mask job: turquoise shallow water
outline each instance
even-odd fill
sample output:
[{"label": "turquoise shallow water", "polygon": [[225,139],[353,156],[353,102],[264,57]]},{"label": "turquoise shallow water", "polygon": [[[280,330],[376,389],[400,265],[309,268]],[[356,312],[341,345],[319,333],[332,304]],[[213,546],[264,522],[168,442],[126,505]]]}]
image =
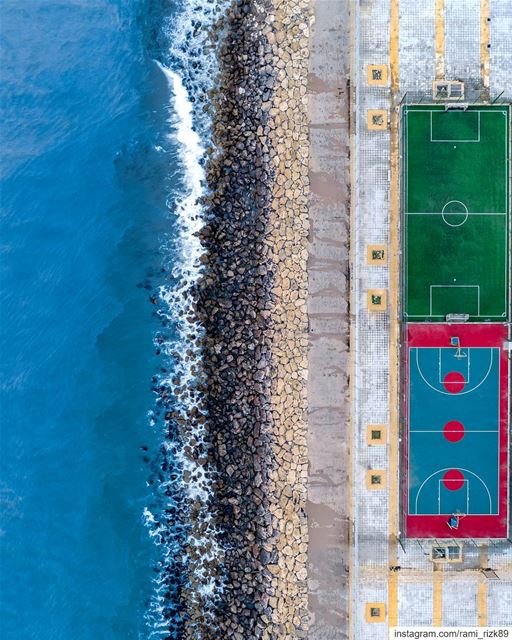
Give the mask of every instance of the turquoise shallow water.
[{"label": "turquoise shallow water", "polygon": [[168,111],[168,86],[146,49],[157,15],[154,2],[151,15],[145,2],[114,0],[5,0],[2,4],[2,126],[1,337],[0,558],[0,636],[3,640],[28,639],[110,640],[147,637],[144,616],[151,591],[156,548],[150,540],[141,516],[152,489],[145,483],[152,472],[144,456],[152,460],[157,438],[149,426],[147,414],[154,402],[150,380],[158,366],[152,341],[159,324],[149,299],[161,265],[161,239],[170,226],[165,202],[175,167],[172,147],[162,155]]}]

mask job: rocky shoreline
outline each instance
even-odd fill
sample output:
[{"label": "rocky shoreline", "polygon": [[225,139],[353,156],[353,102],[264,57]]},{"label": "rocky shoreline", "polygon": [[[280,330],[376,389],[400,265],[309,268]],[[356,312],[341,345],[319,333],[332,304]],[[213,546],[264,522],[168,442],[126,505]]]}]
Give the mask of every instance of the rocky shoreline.
[{"label": "rocky shoreline", "polygon": [[206,167],[210,193],[205,204],[206,220],[200,235],[205,251],[203,276],[197,287],[196,312],[205,332],[202,348],[205,385],[207,467],[213,469],[213,514],[217,539],[224,552],[222,572],[218,582],[224,585],[211,611],[192,611],[187,638],[279,639],[306,638],[308,625],[307,596],[307,524],[305,515],[307,474],[306,412],[307,346],[306,274],[308,223],[308,125],[306,95],[310,17],[309,0],[236,0],[221,26],[223,37],[219,52],[221,80],[213,98],[214,150]]}]

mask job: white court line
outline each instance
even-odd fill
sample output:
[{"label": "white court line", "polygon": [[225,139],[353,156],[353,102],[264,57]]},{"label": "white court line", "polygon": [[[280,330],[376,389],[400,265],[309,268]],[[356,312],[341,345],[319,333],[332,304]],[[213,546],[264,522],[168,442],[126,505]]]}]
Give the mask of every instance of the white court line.
[{"label": "white court line", "polygon": [[[436,392],[445,395],[449,396],[454,397],[452,393],[435,388],[426,378],[423,374],[419,362],[419,349],[424,347],[412,347],[409,351],[416,350],[416,366],[419,374],[427,386]],[[479,384],[472,388],[466,391],[462,391],[456,394],[455,393],[455,397],[459,397],[465,395],[474,391],[480,387],[486,380],[490,374],[493,364],[493,353],[496,347],[486,347],[491,353],[490,361],[488,369],[484,377]]]},{"label": "white court line", "polygon": [[[446,480],[440,479],[438,482],[438,515],[452,515],[449,513],[441,513],[441,492],[442,488],[441,483],[446,482],[461,482],[455,479],[451,480],[450,479]],[[466,508],[465,513],[468,514],[469,512],[469,480],[464,478],[463,483],[466,490]],[[447,487],[446,490],[450,490]]]},{"label": "white court line", "polygon": [[[495,109],[471,110],[471,112],[476,113],[484,113],[482,114],[491,113],[501,113],[506,116],[507,112],[497,108]],[[439,109],[419,109],[413,108],[415,109],[409,109],[408,112],[421,113],[427,113],[436,112],[443,113],[443,110]]]},{"label": "white court line", "polygon": [[[476,477],[482,484],[486,490],[489,498],[489,504],[490,508],[488,513],[478,514],[471,514],[474,515],[498,515],[498,513],[492,513],[492,500],[491,495],[486,483],[482,479],[482,478],[475,473],[467,469],[460,467],[447,467],[445,468],[439,469],[426,478],[420,486],[417,492],[415,502],[415,514],[411,515],[424,515],[422,514],[418,514],[418,500],[421,492],[426,482],[427,482],[433,477],[437,474],[453,469],[456,469],[470,474]],[[497,494],[499,503],[499,483],[498,486],[498,490]],[[427,515],[432,515],[430,514],[424,514]]]},{"label": "white court line", "polygon": [[[440,314],[426,314],[428,313],[420,314],[409,314],[406,312],[404,312],[404,315],[409,318],[423,318],[427,317],[436,318],[444,318],[447,316]],[[501,314],[496,315],[488,314],[483,314],[479,316],[478,315],[470,314],[469,315],[470,318],[476,318],[480,317],[485,318],[502,318],[506,317],[506,312]],[[436,324],[446,324],[444,321],[440,323],[433,323]],[[476,348],[475,346],[471,348]],[[457,322],[454,323],[457,324]],[[453,323],[448,323],[449,324]]]},{"label": "white court line", "polygon": [[[509,182],[510,178],[509,171],[510,159],[509,134],[510,106],[505,113],[505,127],[506,135],[504,136],[505,140],[505,182],[506,186],[505,199],[505,210],[510,211],[510,205]],[[506,228],[505,235],[505,288],[504,299],[506,308],[508,308],[510,304],[509,297],[509,291],[510,283],[508,281],[511,274],[510,267],[508,263],[509,257],[509,244],[512,231],[510,218],[508,221],[508,231]]]},{"label": "white court line", "polygon": [[[417,506],[415,513],[410,511],[411,486],[410,482],[411,474],[411,456],[412,438],[408,436],[407,441],[407,485],[407,515],[422,515],[417,513]],[[499,508],[501,492],[500,476],[501,466],[500,457],[501,435],[501,427],[497,429],[498,439],[498,443],[497,452],[498,456],[497,465],[497,483],[498,513],[494,514],[484,513],[476,513],[470,514],[475,516],[492,515],[499,515]],[[411,402],[407,402],[407,406],[408,432],[410,436],[412,430],[410,429],[411,419]],[[498,396],[498,425],[501,425],[501,408],[500,399]],[[498,375],[500,381],[501,379],[501,362],[498,358]],[[413,347],[409,349],[409,372],[411,365],[411,351],[418,347]],[[489,349],[489,347],[471,347],[475,349]],[[423,347],[433,349],[438,347]],[[418,494],[415,501],[417,505]],[[493,350],[495,347],[491,347]],[[507,469],[509,468],[507,464]],[[409,392],[410,394],[410,385]]]},{"label": "white court line", "polygon": [[[503,212],[473,212],[468,215],[495,215],[507,217],[510,211],[509,194],[509,144],[508,140],[510,125],[508,118],[510,114],[510,109],[504,110],[496,108],[492,109],[479,110],[479,113],[502,113],[506,118],[504,142],[504,156],[505,160],[503,164],[505,173],[505,207]],[[505,272],[504,283],[504,300],[506,305],[509,298],[508,286],[509,280],[508,276],[510,267],[508,252],[510,240],[510,233],[507,227],[503,235],[505,256],[504,265]],[[408,131],[410,120],[410,112],[407,108],[405,112],[406,118],[406,151],[405,202],[408,203],[409,195],[408,183],[409,167],[409,140]],[[497,314],[485,314],[485,316],[478,316],[470,315],[471,320],[480,317],[499,320],[507,317],[507,312]],[[407,215],[441,215],[441,212],[416,212],[402,211]],[[404,316],[411,319],[427,317],[427,314],[411,314],[404,310]],[[408,240],[408,225],[405,223],[405,248],[409,247]],[[406,286],[408,282],[409,268],[407,256],[405,260],[406,278]],[[431,318],[444,321],[445,315],[431,314]],[[409,302],[409,286],[406,290],[406,310]],[[418,109],[415,111],[431,113],[433,109]],[[498,486],[500,486],[500,465],[498,459]],[[498,419],[500,419],[501,409],[498,400]],[[497,431],[500,440],[501,430]],[[501,360],[498,364],[501,370]]]},{"label": "white court line", "polygon": [[[510,211],[509,174],[509,150],[510,108],[495,107],[497,108],[470,110],[479,114],[480,132],[481,134],[481,114],[502,114],[505,118],[504,153],[504,160],[503,165],[505,173],[505,201],[504,212],[473,212],[468,215],[499,215],[507,217]],[[405,107],[404,111],[405,119],[405,153],[406,157],[405,186],[404,200],[407,207],[409,199],[408,177],[409,173],[409,138],[408,131],[410,124],[409,115],[414,112],[423,113],[429,113],[432,121],[432,112],[442,112],[437,109],[413,109]],[[406,310],[409,305],[409,289],[408,285],[409,279],[409,258],[408,254],[409,242],[408,225],[406,222],[404,238],[405,280],[405,305],[404,316],[412,319],[417,318],[425,318],[427,314],[408,314]],[[505,272],[504,283],[504,299],[507,309],[509,304],[509,256],[510,232],[507,228],[503,235],[505,256],[504,265]],[[507,317],[507,311],[500,314],[485,314],[485,316],[478,316],[470,315],[471,320],[480,317],[501,319]],[[414,215],[442,215],[441,212],[417,212],[401,211],[405,216]],[[443,318],[446,316],[429,314],[434,318]]]},{"label": "white court line", "polygon": [[506,112],[502,112],[505,116],[505,129],[506,135],[504,136],[505,140],[505,182],[506,186],[505,201],[505,209],[509,212],[509,202],[510,204],[509,195],[509,156],[509,117],[510,109]]},{"label": "white court line", "polygon": [[[456,347],[439,347],[438,360],[439,365],[438,370],[439,375],[438,378],[438,383],[443,385],[442,359],[443,361],[442,354],[442,350],[445,349],[452,350],[456,350]],[[464,381],[465,384],[471,384],[471,347],[467,348],[466,346],[467,354],[467,380]]]},{"label": "white court line", "polygon": [[[497,345],[493,345],[489,346],[479,346],[463,347],[465,348],[469,348],[473,350],[479,349],[486,350],[497,349],[498,351],[502,348]],[[435,349],[436,351],[440,347],[438,346],[427,345],[429,346],[418,346],[410,347],[410,349]],[[436,325],[445,325],[448,323],[442,322],[440,323],[430,323]],[[441,348],[451,348],[455,349],[456,348],[449,345],[446,346]],[[428,322],[424,324],[428,327]]]},{"label": "white court line", "polygon": [[[471,216],[506,216],[509,214],[505,211],[468,211],[466,215]],[[440,211],[404,211],[406,216],[442,216],[444,212]],[[454,211],[453,214],[449,214],[445,213],[444,215],[461,215],[465,212],[461,211],[461,212]]]},{"label": "white court line", "polygon": [[[465,428],[464,433],[465,435],[471,433],[499,433],[499,429],[495,429],[483,430],[481,429],[477,430],[469,429]],[[411,429],[410,427],[409,432],[412,433],[444,433],[444,430],[434,429]],[[454,430],[450,430],[446,432],[459,432]]]}]

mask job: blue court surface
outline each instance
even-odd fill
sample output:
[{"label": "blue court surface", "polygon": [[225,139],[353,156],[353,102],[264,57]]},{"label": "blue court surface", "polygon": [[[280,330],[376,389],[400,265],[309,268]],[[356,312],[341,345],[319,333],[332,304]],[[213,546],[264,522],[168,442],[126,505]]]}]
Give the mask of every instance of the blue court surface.
[{"label": "blue court surface", "polygon": [[409,514],[451,514],[458,511],[467,514],[497,514],[499,474],[499,348],[472,348],[464,349],[427,347],[410,349],[410,386],[411,392],[409,454]]},{"label": "blue court surface", "polygon": [[508,367],[507,354],[503,348],[507,328],[503,325],[465,325],[425,325],[409,325],[407,355],[407,424],[405,457],[406,465],[406,503],[404,507],[408,521],[408,532],[414,531],[417,537],[435,535],[440,537],[449,535],[450,523],[461,533],[465,528],[475,537],[480,534],[490,536],[499,531],[506,534],[508,455]]}]

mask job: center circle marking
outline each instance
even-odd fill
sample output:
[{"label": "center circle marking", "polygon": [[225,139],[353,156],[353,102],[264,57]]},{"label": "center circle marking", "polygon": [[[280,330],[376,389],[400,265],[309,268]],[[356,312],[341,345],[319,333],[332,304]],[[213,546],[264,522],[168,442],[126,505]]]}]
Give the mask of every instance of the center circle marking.
[{"label": "center circle marking", "polygon": [[463,473],[457,469],[451,469],[445,473],[442,479],[444,485],[448,490],[453,491],[459,490],[463,487],[465,478]]},{"label": "center circle marking", "polygon": [[447,441],[452,442],[458,442],[464,438],[464,425],[456,420],[448,421],[443,428],[443,434]]},{"label": "center circle marking", "polygon": [[446,391],[450,393],[455,394],[461,392],[464,388],[466,382],[463,375],[460,372],[452,371],[447,373],[443,380],[443,385]]},{"label": "center circle marking", "polygon": [[[463,202],[456,200],[451,200],[444,205],[442,209],[442,217],[444,222],[449,226],[454,227],[458,227],[463,225],[467,221],[469,214],[467,207]],[[457,223],[449,222],[445,216],[449,215],[460,216],[464,216],[462,220]],[[446,208],[453,204],[461,205],[462,211],[446,211]]]}]

